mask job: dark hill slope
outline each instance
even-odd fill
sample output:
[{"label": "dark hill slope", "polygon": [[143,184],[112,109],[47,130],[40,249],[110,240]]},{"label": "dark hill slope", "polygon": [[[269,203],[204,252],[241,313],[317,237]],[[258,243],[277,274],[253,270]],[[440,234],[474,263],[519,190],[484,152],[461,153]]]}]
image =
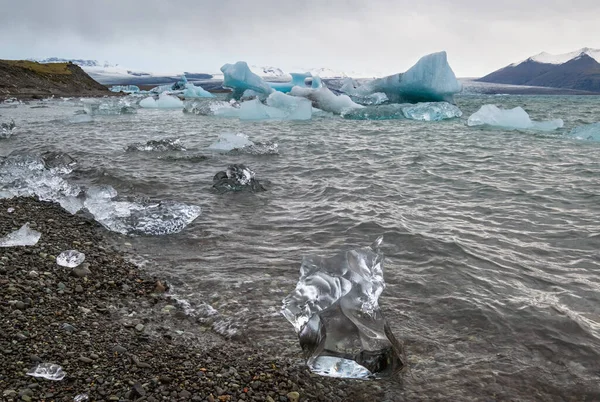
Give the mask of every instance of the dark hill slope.
[{"label": "dark hill slope", "polygon": [[528,82],[528,85],[539,86],[564,88],[577,89],[596,92],[600,92],[600,64],[594,59],[587,55],[582,55],[578,57],[558,66]]},{"label": "dark hill slope", "polygon": [[516,85],[529,85],[528,82],[548,72],[556,66],[552,64],[541,63],[530,60],[528,60],[517,65],[510,65],[487,75],[477,81],[503,84]]},{"label": "dark hill slope", "polygon": [[37,98],[51,96],[99,96],[112,94],[106,87],[95,81],[78,66],[70,63],[61,63],[41,64],[36,62],[19,60],[0,60],[0,98],[12,97],[29,98]]}]

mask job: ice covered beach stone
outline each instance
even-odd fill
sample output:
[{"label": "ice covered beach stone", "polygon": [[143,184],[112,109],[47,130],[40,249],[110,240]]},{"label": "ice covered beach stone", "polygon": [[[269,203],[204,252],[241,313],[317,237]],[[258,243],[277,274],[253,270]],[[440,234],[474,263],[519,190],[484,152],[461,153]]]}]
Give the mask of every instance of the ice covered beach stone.
[{"label": "ice covered beach stone", "polygon": [[44,378],[49,380],[58,381],[62,380],[66,375],[61,366],[51,363],[40,363],[34,368],[27,372],[27,375]]},{"label": "ice covered beach stone", "polygon": [[27,223],[18,230],[8,234],[0,239],[0,247],[32,246],[37,244],[37,243],[41,237],[41,233],[31,229],[30,230],[29,223]]},{"label": "ice covered beach stone", "polygon": [[480,126],[484,125],[508,129],[528,129],[544,131],[551,131],[563,127],[564,123],[562,119],[557,119],[546,121],[532,121],[529,115],[523,108],[519,107],[511,109],[501,109],[494,105],[488,104],[482,106],[478,111],[469,117],[467,124],[469,126]]},{"label": "ice covered beach stone", "polygon": [[334,377],[366,379],[376,377],[387,377],[399,372],[403,368],[402,347],[392,333],[379,308],[378,299],[385,286],[383,275],[383,255],[379,249],[384,238],[380,237],[369,247],[342,252],[330,258],[315,256],[304,256],[300,270],[300,279],[294,291],[283,300],[282,313],[294,327],[299,337],[300,344],[306,356],[308,367],[317,374]]},{"label": "ice covered beach stone", "polygon": [[70,268],[74,268],[78,266],[85,261],[85,254],[80,252],[76,250],[68,250],[63,252],[62,252],[57,256],[56,261],[59,266]]}]

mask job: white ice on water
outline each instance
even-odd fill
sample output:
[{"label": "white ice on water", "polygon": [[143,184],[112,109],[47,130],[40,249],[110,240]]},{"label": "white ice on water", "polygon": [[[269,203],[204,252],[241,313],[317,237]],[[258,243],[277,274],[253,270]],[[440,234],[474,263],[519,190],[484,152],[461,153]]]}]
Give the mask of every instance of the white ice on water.
[{"label": "white ice on water", "polygon": [[600,141],[600,122],[596,122],[598,123],[594,123],[577,127],[572,130],[568,135],[568,136],[572,138],[581,140]]},{"label": "white ice on water", "polygon": [[208,148],[213,151],[228,152],[234,149],[238,149],[254,145],[254,143],[248,139],[248,136],[240,133],[236,134],[232,133],[223,133],[218,136],[217,141],[211,144]]},{"label": "white ice on water", "polygon": [[139,106],[143,108],[162,109],[172,109],[183,108],[183,102],[176,97],[169,95],[165,92],[160,94],[158,100],[153,97],[148,97],[140,101]]},{"label": "white ice on water", "polygon": [[195,85],[191,83],[187,83],[186,85],[185,83],[185,90],[184,90],[182,95],[186,98],[213,98],[216,96],[211,93],[205,90],[201,87]]},{"label": "white ice on water", "polygon": [[266,99],[266,104],[262,103],[260,99],[253,99],[242,102],[237,105],[224,105],[214,111],[214,115],[224,117],[236,117],[244,121],[281,120],[310,120],[312,116],[312,106],[310,101],[275,91],[270,94]]},{"label": "white ice on water", "polygon": [[469,126],[488,126],[509,129],[527,129],[543,131],[552,131],[557,129],[563,127],[564,123],[562,119],[557,119],[545,121],[532,121],[527,112],[522,107],[516,107],[512,109],[501,109],[494,105],[488,104],[482,106],[478,111],[469,117],[467,124]]},{"label": "white ice on water", "polygon": [[80,252],[76,250],[68,250],[62,252],[56,257],[56,261],[57,265],[69,268],[74,268],[78,266],[85,261],[85,254]]},{"label": "white ice on water", "polygon": [[41,237],[41,233],[31,229],[28,222],[18,230],[8,234],[0,239],[0,247],[32,246],[37,244],[37,243]]},{"label": "white ice on water", "polygon": [[325,86],[323,86],[317,89],[309,88],[303,88],[297,86],[293,88],[289,95],[306,98],[311,101],[314,107],[324,111],[331,112],[338,115],[350,109],[362,108],[363,106],[356,103],[347,95],[336,95]]}]

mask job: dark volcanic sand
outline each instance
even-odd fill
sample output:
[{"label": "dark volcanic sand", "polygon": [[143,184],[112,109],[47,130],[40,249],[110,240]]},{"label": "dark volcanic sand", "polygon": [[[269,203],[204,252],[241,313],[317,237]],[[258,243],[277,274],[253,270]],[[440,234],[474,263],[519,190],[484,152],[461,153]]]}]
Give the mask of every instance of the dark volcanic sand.
[{"label": "dark volcanic sand", "polygon": [[[150,278],[108,245],[107,232],[96,223],[82,216],[69,214],[57,205],[28,198],[0,199],[0,238],[27,223],[43,235],[36,246],[0,248],[0,389],[3,401],[72,401],[77,394],[87,393],[90,401],[177,401],[402,401],[404,397],[384,392],[384,383],[336,380],[311,375],[300,360],[290,361],[269,356],[242,343],[228,341],[208,331],[202,332],[192,318],[186,316],[162,290],[156,278]],[[56,255],[70,248],[85,253],[90,272],[87,277],[76,277],[70,269],[56,265]],[[39,362],[59,363],[68,375],[61,381],[37,379],[25,373]]]}]

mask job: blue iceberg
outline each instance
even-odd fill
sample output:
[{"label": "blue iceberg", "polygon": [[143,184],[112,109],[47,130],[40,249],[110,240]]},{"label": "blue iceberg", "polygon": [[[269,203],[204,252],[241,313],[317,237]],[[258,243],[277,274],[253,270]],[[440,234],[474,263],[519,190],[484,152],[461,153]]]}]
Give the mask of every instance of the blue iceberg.
[{"label": "blue iceberg", "polygon": [[312,77],[312,73],[290,73],[292,78],[290,82],[285,82],[281,83],[277,82],[267,82],[268,85],[275,90],[280,92],[289,93],[294,86],[306,87],[306,79]]},{"label": "blue iceberg", "polygon": [[236,99],[240,99],[243,95],[245,91],[250,90],[257,94],[266,98],[273,90],[262,78],[252,72],[249,68],[246,62],[240,61],[234,64],[226,64],[221,67],[224,77],[222,87],[233,90],[233,97]]},{"label": "blue iceberg", "polygon": [[488,126],[509,129],[527,129],[543,131],[551,131],[563,127],[564,123],[562,119],[557,119],[545,121],[532,121],[526,111],[520,107],[516,107],[512,109],[501,109],[494,105],[488,104],[482,106],[477,112],[470,116],[467,122],[467,126]]},{"label": "blue iceberg", "polygon": [[448,63],[446,52],[439,52],[422,57],[415,65],[405,72],[373,80],[355,88],[351,85],[344,85],[344,90],[348,94],[353,96],[362,97],[377,93],[384,93],[391,103],[401,103],[434,102],[443,101],[454,103],[453,96],[461,91],[462,87]]},{"label": "blue iceberg", "polygon": [[568,135],[570,137],[576,139],[583,140],[600,141],[600,122],[596,122],[598,123],[589,124],[577,127],[572,130]]},{"label": "blue iceberg", "polygon": [[236,117],[242,120],[252,121],[273,120],[310,120],[312,116],[312,107],[311,102],[306,99],[287,95],[280,92],[273,92],[266,100],[266,104],[264,104],[258,99],[254,99],[242,102],[236,107],[232,105],[222,107],[214,111],[214,115],[224,117]]},{"label": "blue iceberg", "polygon": [[185,86],[185,91],[184,89],[183,96],[186,98],[211,98],[215,97],[213,94],[205,90],[201,87],[195,85],[191,83],[187,83]]}]

